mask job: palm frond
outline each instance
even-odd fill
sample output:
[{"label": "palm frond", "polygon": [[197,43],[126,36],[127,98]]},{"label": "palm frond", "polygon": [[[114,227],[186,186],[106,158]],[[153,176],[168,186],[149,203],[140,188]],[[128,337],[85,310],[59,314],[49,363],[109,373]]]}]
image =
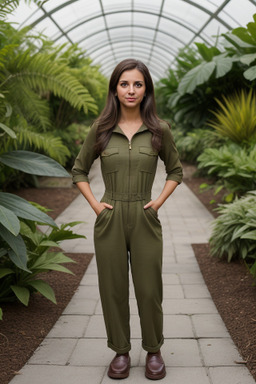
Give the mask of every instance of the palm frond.
[{"label": "palm frond", "polygon": [[50,114],[50,109],[47,100],[42,99],[39,95],[24,84],[20,78],[16,78],[16,81],[13,81],[8,89],[9,91],[6,97],[15,110],[16,114],[22,115],[27,121],[45,130],[51,127]]},{"label": "palm frond", "polygon": [[[9,14],[13,12],[19,5],[20,4],[20,0],[0,0],[0,18],[4,18]],[[25,0],[26,3],[29,4],[32,2],[39,6],[40,7],[49,0],[43,0],[45,1],[37,0]]]},{"label": "palm frond", "polygon": [[[12,44],[8,45],[6,45],[1,49],[0,50],[0,69],[3,69],[8,58],[13,52],[14,48],[18,45]],[[0,74],[0,83],[1,82],[5,79],[4,78],[1,79],[3,76],[3,74]]]},{"label": "palm frond", "polygon": [[63,165],[65,165],[67,159],[70,155],[68,148],[63,144],[60,137],[55,137],[47,133],[40,133],[35,131],[30,127],[22,127],[20,126],[15,129],[17,137],[17,140],[13,141],[13,145],[15,149],[26,149],[43,151],[47,155],[49,156]]},{"label": "palm frond", "polygon": [[1,0],[0,3],[0,18],[5,18],[7,15],[8,14],[12,12],[16,9],[19,4],[19,0]]},{"label": "palm frond", "polygon": [[14,57],[9,63],[9,70],[12,75],[8,81],[12,82],[16,80],[16,78],[20,78],[25,85],[40,92],[50,91],[54,93],[55,96],[61,97],[68,101],[73,107],[79,110],[83,109],[86,114],[89,111],[96,113],[97,111],[97,107],[94,100],[85,87],[73,76],[69,72],[68,66],[61,60],[57,60],[56,62],[52,62],[51,58],[51,54],[44,54],[38,53],[31,56],[29,50],[28,50],[23,53]]}]

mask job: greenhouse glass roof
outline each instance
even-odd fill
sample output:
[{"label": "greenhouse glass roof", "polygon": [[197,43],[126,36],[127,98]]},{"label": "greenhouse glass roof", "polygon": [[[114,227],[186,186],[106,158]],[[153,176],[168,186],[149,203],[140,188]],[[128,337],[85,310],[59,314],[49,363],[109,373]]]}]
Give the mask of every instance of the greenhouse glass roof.
[{"label": "greenhouse glass roof", "polygon": [[131,57],[141,60],[148,65],[154,80],[163,77],[177,55],[179,49],[189,46],[195,42],[203,42],[207,44],[214,44],[216,36],[229,30],[240,26],[244,26],[252,20],[252,16],[256,11],[256,0],[103,0],[71,0],[67,1],[49,0],[40,8],[32,3],[28,6],[23,2],[9,18],[9,21],[17,22],[19,28],[32,24],[34,28],[48,36],[58,44],[66,42],[79,44],[93,60],[93,64],[99,64],[104,75],[109,76],[116,64],[125,58]]}]

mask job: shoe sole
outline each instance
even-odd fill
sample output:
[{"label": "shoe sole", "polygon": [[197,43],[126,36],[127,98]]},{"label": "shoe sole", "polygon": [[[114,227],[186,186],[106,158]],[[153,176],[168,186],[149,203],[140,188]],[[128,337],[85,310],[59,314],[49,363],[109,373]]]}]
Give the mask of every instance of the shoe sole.
[{"label": "shoe sole", "polygon": [[128,371],[129,372],[123,373],[112,373],[108,372],[108,377],[112,378],[113,379],[124,379],[128,377],[129,376],[130,366],[129,364]]},{"label": "shoe sole", "polygon": [[109,374],[108,372],[108,377],[112,378],[113,379],[124,379],[128,377],[129,376],[129,372],[125,374]]},{"label": "shoe sole", "polygon": [[160,375],[153,375],[146,372],[145,373],[146,378],[150,379],[151,380],[158,380],[162,379],[166,376],[166,372],[164,372]]}]

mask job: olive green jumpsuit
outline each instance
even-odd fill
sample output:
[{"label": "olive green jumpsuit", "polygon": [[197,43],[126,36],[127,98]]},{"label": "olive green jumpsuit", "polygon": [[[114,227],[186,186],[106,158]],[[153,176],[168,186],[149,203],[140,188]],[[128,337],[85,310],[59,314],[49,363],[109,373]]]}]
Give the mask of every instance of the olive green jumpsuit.
[{"label": "olive green jumpsuit", "polygon": [[[157,213],[153,208],[143,209],[144,205],[151,200],[151,190],[156,171],[158,156],[164,161],[167,175],[166,180],[173,180],[180,183],[182,179],[182,170],[178,155],[169,126],[165,123],[161,123],[163,131],[162,148],[159,153],[153,149],[151,143],[152,135],[144,123],[129,142],[119,126],[114,129],[108,144],[100,156],[102,174],[106,190],[101,200],[113,206],[112,210],[106,208],[97,216],[94,231],[94,239],[99,282],[99,287],[108,340],[108,346],[118,353],[126,353],[131,349],[130,341],[129,285],[128,276],[130,264],[140,319],[142,335],[142,347],[149,352],[157,352],[163,343],[162,281],[162,229]],[[93,126],[90,131],[76,160],[72,171],[74,183],[84,181],[89,182],[88,175],[93,161],[98,157],[94,150],[97,127]]]}]

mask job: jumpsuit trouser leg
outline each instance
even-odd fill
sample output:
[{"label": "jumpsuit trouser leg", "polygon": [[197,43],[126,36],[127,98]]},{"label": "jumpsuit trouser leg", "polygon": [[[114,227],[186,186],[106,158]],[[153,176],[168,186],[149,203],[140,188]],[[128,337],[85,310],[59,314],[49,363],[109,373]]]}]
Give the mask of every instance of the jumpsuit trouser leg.
[{"label": "jumpsuit trouser leg", "polygon": [[105,201],[114,206],[113,210],[104,209],[97,218],[95,224],[94,236],[97,265],[98,269],[99,287],[104,318],[108,340],[108,346],[117,353],[126,353],[131,349],[130,336],[129,283],[129,257],[130,255],[131,270],[140,319],[142,335],[142,347],[149,352],[157,352],[163,343],[162,282],[161,272],[162,268],[162,238],[161,225],[157,217],[157,213],[152,209],[144,210],[145,201],[126,202],[109,200]]}]

